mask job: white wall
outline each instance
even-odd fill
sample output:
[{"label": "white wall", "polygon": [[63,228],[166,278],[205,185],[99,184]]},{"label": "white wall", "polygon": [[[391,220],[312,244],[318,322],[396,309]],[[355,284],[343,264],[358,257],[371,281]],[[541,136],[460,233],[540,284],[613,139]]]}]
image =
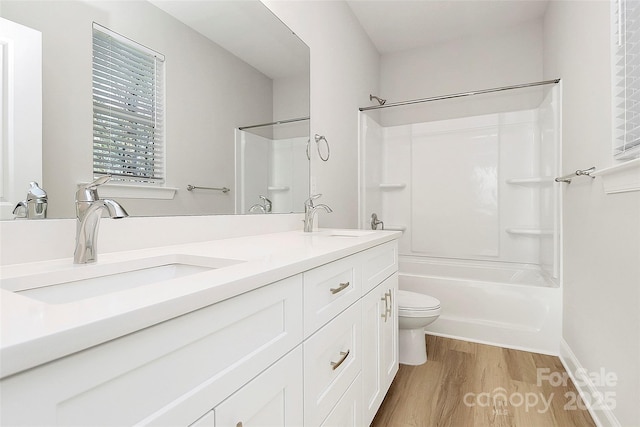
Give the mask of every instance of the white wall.
[{"label": "white wall", "polygon": [[314,133],[324,135],[330,144],[331,156],[328,162],[320,161],[316,151],[312,150],[312,192],[324,194],[318,202],[327,203],[333,210],[332,214],[319,213],[318,223],[323,227],[357,227],[358,201],[357,176],[358,107],[370,104],[368,95],[378,90],[379,66],[379,55],[345,2],[329,1],[296,1],[262,0],[265,4],[311,48],[311,106],[310,110],[312,143]]},{"label": "white wall", "polygon": [[[380,96],[391,102],[395,102],[538,81],[542,79],[542,21],[533,21],[520,26],[470,38],[463,38],[427,47],[383,55],[381,61]],[[397,107],[383,110],[380,123],[385,126],[476,115],[522,108],[536,108],[541,102],[540,91],[524,92],[532,97],[529,103],[523,93],[503,92],[497,95],[474,97],[451,101],[441,101],[413,106]],[[496,110],[491,109],[492,103],[496,105]]]},{"label": "white wall", "polygon": [[50,217],[74,217],[74,190],[78,183],[92,180],[91,22],[94,21],[164,54],[166,58],[166,100],[167,186],[179,188],[174,201],[128,199],[122,202],[131,215],[158,215],[232,213],[234,206],[232,195],[205,191],[186,192],[187,184],[217,187],[233,187],[234,126],[271,122],[273,81],[239,59],[149,3],[128,1],[4,1],[2,11],[4,17],[41,31],[43,35],[43,184],[48,193]]},{"label": "white wall", "polygon": [[[612,387],[600,387],[601,392],[615,392],[615,416],[622,426],[640,425],[640,325],[640,192],[607,195],[603,192],[602,177],[594,179],[578,178],[564,188],[564,302],[563,339],[578,363],[591,373],[601,369],[617,375],[617,384]],[[609,26],[609,1],[587,2],[551,1],[544,20],[544,77],[560,77],[563,81],[563,167],[564,172],[595,166],[599,169],[612,165],[611,148],[611,112]]]}]

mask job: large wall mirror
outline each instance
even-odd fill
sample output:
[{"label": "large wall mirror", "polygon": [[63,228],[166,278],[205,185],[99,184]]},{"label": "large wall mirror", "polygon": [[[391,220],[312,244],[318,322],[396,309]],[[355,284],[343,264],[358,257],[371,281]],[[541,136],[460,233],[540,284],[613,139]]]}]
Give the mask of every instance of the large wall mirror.
[{"label": "large wall mirror", "polygon": [[[165,181],[159,185],[108,184],[99,189],[100,196],[117,199],[132,216],[289,213],[300,212],[309,193],[309,162],[307,148],[309,137],[309,48],[258,0],[223,1],[139,0],[115,1],[11,1],[1,0],[0,14],[3,18],[39,31],[42,35],[42,186],[48,195],[48,218],[75,218],[74,196],[78,184],[90,182],[93,177],[92,27],[96,24],[163,55],[165,70]],[[25,196],[30,183],[26,180],[22,184]]]}]

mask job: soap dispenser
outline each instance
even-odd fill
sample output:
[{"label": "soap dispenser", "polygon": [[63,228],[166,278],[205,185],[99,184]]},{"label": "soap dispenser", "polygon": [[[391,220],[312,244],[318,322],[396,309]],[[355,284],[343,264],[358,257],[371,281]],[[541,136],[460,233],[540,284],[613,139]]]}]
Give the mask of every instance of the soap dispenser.
[{"label": "soap dispenser", "polygon": [[41,188],[37,182],[30,182],[30,186],[27,195],[26,199],[18,203],[14,208],[13,213],[17,218],[38,219],[44,219],[47,215],[47,211],[48,201],[46,192]]}]

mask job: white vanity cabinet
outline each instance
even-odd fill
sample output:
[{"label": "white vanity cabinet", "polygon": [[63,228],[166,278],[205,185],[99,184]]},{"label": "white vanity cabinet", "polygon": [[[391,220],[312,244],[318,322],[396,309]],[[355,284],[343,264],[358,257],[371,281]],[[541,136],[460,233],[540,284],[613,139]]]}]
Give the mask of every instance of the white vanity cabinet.
[{"label": "white vanity cabinet", "polygon": [[398,259],[396,241],[389,241],[183,315],[2,379],[0,425],[109,425],[222,427],[281,426],[361,426],[371,422],[398,368],[398,340],[396,301]]},{"label": "white vanity cabinet", "polygon": [[[332,425],[369,425],[380,405],[398,369],[398,326],[395,294],[398,286],[398,258],[396,242],[389,242],[372,248],[304,273],[305,319],[312,319],[305,324],[304,361],[304,412],[305,426]],[[317,313],[339,313],[342,306],[352,304],[326,324],[322,325],[323,317]],[[309,306],[317,308],[309,313]],[[358,292],[346,291],[351,287]]]},{"label": "white vanity cabinet", "polygon": [[91,348],[3,379],[0,383],[2,393],[0,425],[95,426],[154,425],[186,426],[193,423],[302,342],[302,276],[297,275]]}]

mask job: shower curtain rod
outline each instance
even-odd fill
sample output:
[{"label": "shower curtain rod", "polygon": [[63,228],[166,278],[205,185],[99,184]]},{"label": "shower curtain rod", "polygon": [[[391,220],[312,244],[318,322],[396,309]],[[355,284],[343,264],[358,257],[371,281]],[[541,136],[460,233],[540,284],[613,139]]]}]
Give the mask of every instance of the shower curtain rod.
[{"label": "shower curtain rod", "polygon": [[254,125],[240,127],[237,129],[242,130],[259,127],[275,125],[283,124],[301,121],[309,120],[311,118],[309,117],[300,117],[302,118],[297,118],[284,120],[274,121],[276,122],[265,123]]},{"label": "shower curtain rod", "polygon": [[433,97],[385,104],[366,107],[360,107],[359,111],[375,110],[392,107],[426,102],[456,98],[482,94],[529,87],[551,84],[556,84],[560,82],[560,79],[555,79],[551,80],[516,85],[480,90]]}]

